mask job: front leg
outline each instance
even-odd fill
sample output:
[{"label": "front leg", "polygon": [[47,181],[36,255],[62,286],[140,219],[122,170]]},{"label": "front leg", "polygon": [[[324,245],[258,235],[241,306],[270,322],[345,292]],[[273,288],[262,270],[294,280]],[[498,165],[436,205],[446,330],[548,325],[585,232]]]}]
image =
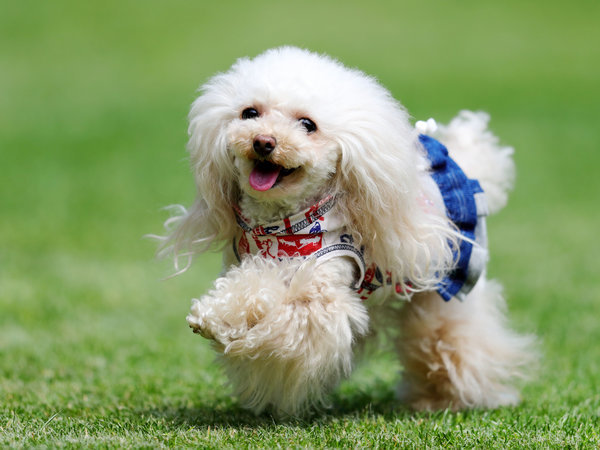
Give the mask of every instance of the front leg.
[{"label": "front leg", "polygon": [[354,279],[354,264],[346,258],[337,258],[318,264],[313,260],[293,260],[275,263],[259,257],[247,257],[239,267],[232,267],[227,274],[216,281],[215,288],[200,300],[194,300],[191,312],[187,319],[193,330],[214,341],[233,386],[242,403],[257,413],[270,406],[279,414],[298,415],[314,405],[323,404],[330,389],[351,372],[352,360],[352,345],[356,338],[366,334],[368,319],[364,305],[350,287]]}]

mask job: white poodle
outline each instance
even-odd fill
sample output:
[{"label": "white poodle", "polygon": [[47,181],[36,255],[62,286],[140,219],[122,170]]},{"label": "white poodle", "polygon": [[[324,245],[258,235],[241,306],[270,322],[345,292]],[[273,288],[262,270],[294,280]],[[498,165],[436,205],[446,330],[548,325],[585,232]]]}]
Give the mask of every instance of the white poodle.
[{"label": "white poodle", "polygon": [[506,327],[500,285],[484,278],[487,258],[485,216],[504,207],[513,178],[512,148],[498,146],[497,138],[487,130],[487,114],[463,112],[447,126],[437,128],[432,120],[412,126],[404,108],[375,80],[328,57],[290,47],[270,50],[253,59],[239,59],[228,72],[213,76],[191,108],[188,147],[198,195],[192,206],[166,222],[169,235],[163,238],[161,254],[173,255],[178,274],[190,266],[193,255],[215,248],[224,249],[224,271],[208,294],[194,301],[187,320],[193,331],[213,341],[239,400],[257,413],[267,408],[278,414],[297,416],[326,403],[328,392],[352,370],[354,345],[379,327],[390,329],[404,370],[400,398],[418,409],[493,407],[518,403],[514,381],[531,362],[530,338],[515,334]]}]

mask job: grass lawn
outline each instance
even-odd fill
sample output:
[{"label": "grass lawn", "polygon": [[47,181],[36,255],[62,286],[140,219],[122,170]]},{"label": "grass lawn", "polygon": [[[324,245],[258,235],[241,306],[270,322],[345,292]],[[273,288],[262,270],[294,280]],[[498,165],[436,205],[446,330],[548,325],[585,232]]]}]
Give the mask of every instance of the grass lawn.
[{"label": "grass lawn", "polygon": [[[2,3],[0,10],[0,366],[0,446],[138,447],[143,446],[241,447],[596,447],[600,445],[600,262],[600,183],[597,171],[600,164],[600,3],[596,1],[496,2],[395,1],[209,2],[111,0],[96,2],[22,0]],[[516,150],[518,185],[505,212],[489,220],[492,254],[491,275],[503,280],[515,328],[538,334],[543,357],[533,380],[524,386],[521,406],[490,411],[414,413],[394,403],[393,394],[399,367],[385,354],[361,368],[332,395],[332,409],[308,420],[280,423],[242,411],[232,398],[207,342],[190,332],[184,320],[191,298],[206,292],[219,269],[219,255],[205,255],[183,276],[161,282],[170,269],[168,263],[153,261],[155,245],[140,236],[160,232],[166,204],[191,202],[193,187],[185,157],[186,113],[198,85],[214,72],[226,69],[236,58],[284,43],[325,51],[380,78],[418,119],[448,120],[461,108],[484,109],[492,113],[492,128]]]}]

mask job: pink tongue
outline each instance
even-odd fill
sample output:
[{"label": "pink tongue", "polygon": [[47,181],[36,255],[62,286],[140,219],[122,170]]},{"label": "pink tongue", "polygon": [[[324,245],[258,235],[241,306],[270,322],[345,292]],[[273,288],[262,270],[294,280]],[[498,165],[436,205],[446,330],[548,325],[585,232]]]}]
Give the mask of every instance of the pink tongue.
[{"label": "pink tongue", "polygon": [[257,163],[249,175],[249,183],[252,188],[258,191],[266,191],[273,187],[276,182],[282,167],[277,165],[266,162],[257,162]]}]

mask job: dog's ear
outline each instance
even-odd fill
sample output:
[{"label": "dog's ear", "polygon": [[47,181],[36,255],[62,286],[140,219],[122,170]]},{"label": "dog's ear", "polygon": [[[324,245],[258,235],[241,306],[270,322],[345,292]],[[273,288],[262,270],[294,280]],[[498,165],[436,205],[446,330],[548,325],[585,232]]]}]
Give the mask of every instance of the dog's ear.
[{"label": "dog's ear", "polygon": [[[213,247],[225,244],[231,240],[237,230],[235,216],[232,209],[238,195],[233,160],[227,148],[226,129],[229,122],[235,117],[235,113],[227,100],[227,96],[220,95],[220,76],[217,76],[203,87],[203,93],[192,105],[189,115],[189,139],[187,147],[190,155],[190,162],[196,184],[197,192],[193,205],[187,209],[180,207],[176,208],[176,215],[164,223],[170,232],[162,244],[159,255],[172,255],[175,259],[175,266],[178,271],[186,270],[190,263],[193,255],[207,250]],[[180,270],[178,262],[182,256],[187,262],[184,268]]]},{"label": "dog's ear", "polygon": [[424,181],[427,177],[427,162],[418,143],[416,133],[410,124],[406,112],[390,97],[383,97],[372,107],[353,112],[352,120],[347,120],[336,136],[342,154],[336,176],[339,209],[346,217],[348,230],[365,250],[366,256],[380,267],[391,272],[396,280],[411,290],[430,289],[438,283],[440,277],[453,263],[452,242],[456,242],[455,234],[445,215],[424,205],[425,188]]}]

